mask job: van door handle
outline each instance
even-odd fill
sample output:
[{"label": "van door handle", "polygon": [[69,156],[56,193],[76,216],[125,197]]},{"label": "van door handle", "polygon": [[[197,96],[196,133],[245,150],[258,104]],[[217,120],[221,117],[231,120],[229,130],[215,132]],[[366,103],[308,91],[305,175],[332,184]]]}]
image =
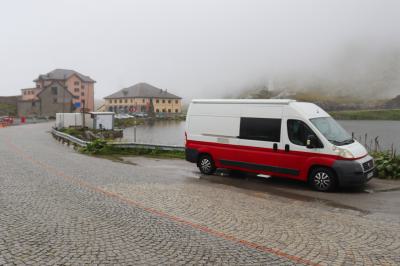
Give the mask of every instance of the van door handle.
[{"label": "van door handle", "polygon": [[289,152],[290,148],[289,144],[286,144],[285,147],[285,151],[288,152]]},{"label": "van door handle", "polygon": [[277,143],[274,143],[273,146],[273,150],[276,151],[277,151],[278,147]]}]

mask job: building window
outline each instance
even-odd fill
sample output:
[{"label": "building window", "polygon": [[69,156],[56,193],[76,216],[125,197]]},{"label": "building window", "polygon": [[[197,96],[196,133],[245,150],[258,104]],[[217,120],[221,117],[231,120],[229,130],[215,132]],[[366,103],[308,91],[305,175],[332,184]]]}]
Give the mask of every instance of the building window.
[{"label": "building window", "polygon": [[133,103],[133,99],[130,99],[130,102]]},{"label": "building window", "polygon": [[79,88],[74,88],[74,92],[79,92]]},{"label": "building window", "polygon": [[121,100],[120,98],[119,103],[122,103],[122,99]]},{"label": "building window", "polygon": [[83,92],[81,92],[81,96],[84,96],[86,94]]},{"label": "building window", "polygon": [[178,104],[178,100],[175,100],[175,103]]},{"label": "building window", "polygon": [[39,83],[38,85],[37,83],[36,88],[40,88],[41,87]]},{"label": "building window", "polygon": [[156,109],[156,112],[159,113],[159,109]]},{"label": "building window", "polygon": [[166,111],[166,109],[162,109],[162,112],[165,113]]},{"label": "building window", "polygon": [[171,100],[168,100],[169,105],[171,102]]},{"label": "building window", "polygon": [[180,111],[177,109],[175,109],[175,113],[178,113]]},{"label": "building window", "polygon": [[142,99],[142,103],[145,103],[145,99]]},{"label": "building window", "polygon": [[33,101],[32,103],[32,107],[35,107],[36,106],[36,102]]},{"label": "building window", "polygon": [[171,113],[171,109],[168,109],[168,113]]},{"label": "building window", "polygon": [[57,98],[53,98],[53,103],[56,104],[57,102]]},{"label": "building window", "polygon": [[75,99],[79,99],[79,96],[74,95],[73,98]]},{"label": "building window", "polygon": [[51,90],[53,95],[57,95],[58,93],[58,88],[56,87],[52,87]]},{"label": "building window", "polygon": [[75,81],[74,84],[74,85],[79,86],[80,84],[80,82],[79,81]]},{"label": "building window", "polygon": [[281,119],[252,118],[246,117],[242,117],[240,120],[240,138],[243,139],[256,140],[263,141],[276,142],[280,142],[281,124]]},{"label": "building window", "polygon": [[162,103],[165,103],[165,100],[162,100]]},{"label": "building window", "polygon": [[159,103],[159,100],[157,98],[156,103]]},{"label": "building window", "polygon": [[125,99],[125,103],[128,103],[128,99]]},{"label": "building window", "polygon": [[81,89],[84,89],[86,87],[83,85],[81,85]]}]

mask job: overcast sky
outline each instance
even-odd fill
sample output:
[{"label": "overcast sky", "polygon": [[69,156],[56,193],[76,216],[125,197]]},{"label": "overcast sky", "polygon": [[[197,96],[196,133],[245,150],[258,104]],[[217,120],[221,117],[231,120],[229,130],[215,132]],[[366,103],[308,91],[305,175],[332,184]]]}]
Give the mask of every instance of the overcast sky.
[{"label": "overcast sky", "polygon": [[310,77],[321,74],[321,69],[335,69],[339,64],[333,64],[349,49],[365,49],[361,56],[372,53],[379,57],[381,51],[399,49],[400,29],[400,1],[368,0],[353,1],[349,0],[315,1],[298,0],[288,1],[282,0],[270,1],[202,0],[198,1],[182,0],[138,1],[124,0],[9,0],[0,2],[0,95],[15,95],[22,88],[33,86],[33,79],[56,68],[73,69],[96,80],[95,97],[101,98],[122,88],[140,82],[147,82],[186,98],[201,97],[217,97],[239,88],[265,82],[272,76],[289,76],[295,73],[306,73]]}]

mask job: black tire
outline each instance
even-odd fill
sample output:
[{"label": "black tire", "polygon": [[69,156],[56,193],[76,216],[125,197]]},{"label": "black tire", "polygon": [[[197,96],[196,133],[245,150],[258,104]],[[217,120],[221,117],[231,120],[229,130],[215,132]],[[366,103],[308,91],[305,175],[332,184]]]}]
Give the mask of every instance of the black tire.
[{"label": "black tire", "polygon": [[201,155],[198,161],[198,167],[201,173],[207,175],[213,175],[216,170],[215,164],[211,156],[207,154],[203,154],[205,155]]},{"label": "black tire", "polygon": [[326,192],[335,190],[337,186],[337,181],[335,173],[330,169],[329,168],[321,167],[317,167],[319,168],[314,168],[310,173],[309,180],[311,185],[315,190],[323,192]]}]

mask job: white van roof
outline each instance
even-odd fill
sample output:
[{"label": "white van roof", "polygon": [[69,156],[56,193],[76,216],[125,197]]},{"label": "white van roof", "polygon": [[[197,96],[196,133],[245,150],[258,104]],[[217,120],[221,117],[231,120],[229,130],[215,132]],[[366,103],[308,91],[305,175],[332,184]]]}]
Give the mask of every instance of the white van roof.
[{"label": "white van roof", "polygon": [[292,102],[296,102],[296,100],[288,99],[194,99],[193,98],[192,103],[199,103],[208,104],[206,103],[213,104],[247,104],[279,104],[286,105]]}]

